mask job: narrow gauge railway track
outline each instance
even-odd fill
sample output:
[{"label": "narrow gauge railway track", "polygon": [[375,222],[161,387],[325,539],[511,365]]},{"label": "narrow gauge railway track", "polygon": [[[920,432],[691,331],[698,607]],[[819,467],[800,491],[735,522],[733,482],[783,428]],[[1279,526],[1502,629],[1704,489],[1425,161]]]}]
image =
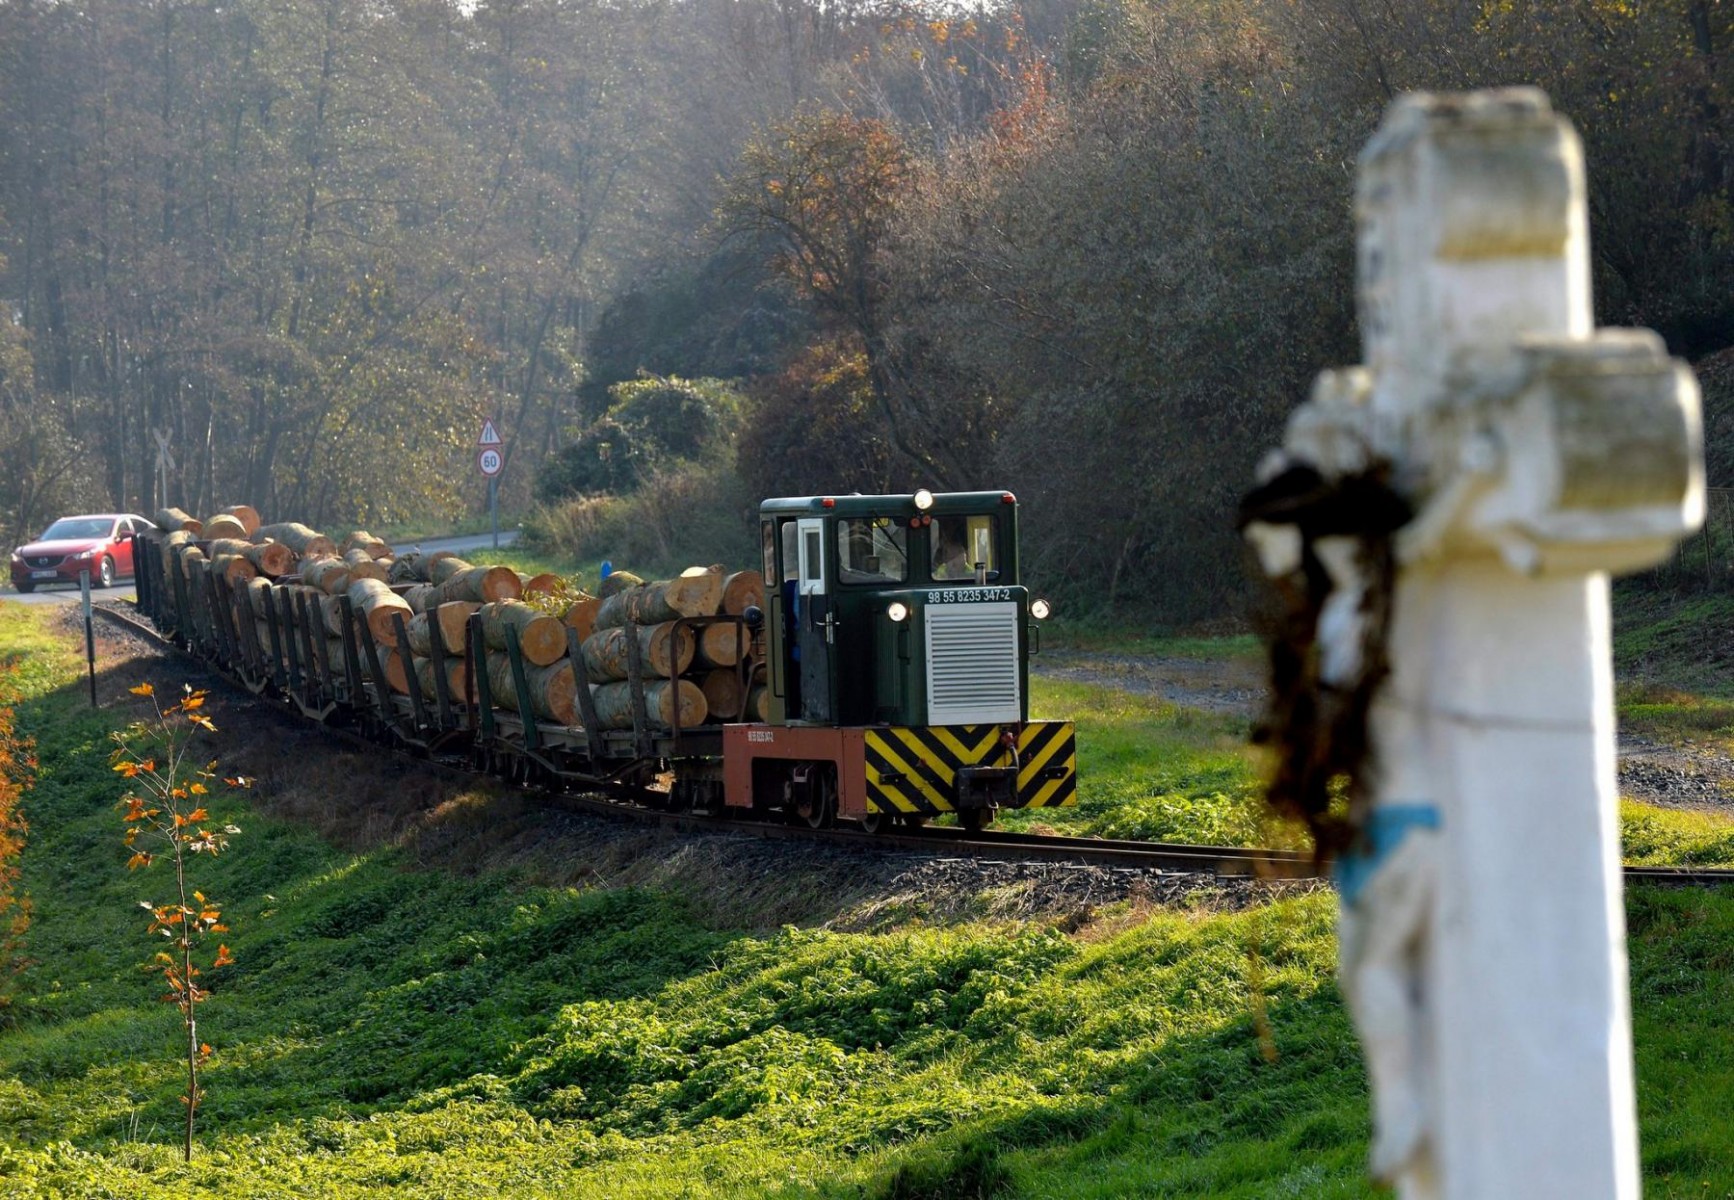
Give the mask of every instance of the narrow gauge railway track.
[{"label": "narrow gauge railway track", "polygon": [[[526,789],[564,808],[657,825],[675,832],[710,834],[726,832],[757,837],[831,843],[878,851],[897,850],[986,861],[1017,859],[1074,862],[1229,879],[1302,880],[1319,878],[1311,855],[1303,851],[1160,843],[942,828],[873,833],[849,828],[812,829],[806,826],[669,811],[666,791],[618,784],[588,794],[532,784]],[[323,722],[324,731],[337,740],[373,751],[383,747],[403,758],[454,780],[472,780],[482,773],[467,758],[414,752],[400,741],[384,742]],[[220,665],[191,653],[147,623],[113,606],[94,606],[94,613],[159,647],[188,658],[248,697],[260,695]],[[1718,886],[1734,884],[1734,870],[1692,867],[1624,867],[1626,882],[1670,886]]]}]

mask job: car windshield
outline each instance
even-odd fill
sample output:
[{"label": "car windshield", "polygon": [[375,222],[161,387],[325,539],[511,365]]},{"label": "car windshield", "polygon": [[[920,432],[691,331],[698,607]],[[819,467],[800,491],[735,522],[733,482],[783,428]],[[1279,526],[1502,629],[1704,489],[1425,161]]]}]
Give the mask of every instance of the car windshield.
[{"label": "car windshield", "polygon": [[110,534],[114,524],[113,519],[101,518],[68,518],[56,521],[44,532],[39,540],[44,541],[104,538]]}]

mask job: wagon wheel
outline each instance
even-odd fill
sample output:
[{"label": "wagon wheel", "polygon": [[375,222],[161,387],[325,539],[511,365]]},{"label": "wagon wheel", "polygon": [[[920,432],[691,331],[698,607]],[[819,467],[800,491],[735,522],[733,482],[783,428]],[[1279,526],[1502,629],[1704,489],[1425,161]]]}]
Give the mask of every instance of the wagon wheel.
[{"label": "wagon wheel", "polygon": [[994,814],[993,810],[989,808],[960,809],[957,814],[960,825],[969,832],[980,832],[992,821]]},{"label": "wagon wheel", "polygon": [[865,832],[872,834],[878,834],[890,828],[893,820],[892,814],[876,811],[871,811],[864,814],[860,819],[860,823]]},{"label": "wagon wheel", "polygon": [[814,830],[826,828],[833,824],[836,811],[837,790],[835,768],[829,765],[820,765],[815,770],[805,796],[795,807],[793,816]]}]

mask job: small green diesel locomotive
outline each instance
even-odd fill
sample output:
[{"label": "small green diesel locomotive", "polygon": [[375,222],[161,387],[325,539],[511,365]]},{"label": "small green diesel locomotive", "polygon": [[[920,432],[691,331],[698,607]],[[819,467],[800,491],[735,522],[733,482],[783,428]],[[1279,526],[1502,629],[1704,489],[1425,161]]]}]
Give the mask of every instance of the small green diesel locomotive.
[{"label": "small green diesel locomotive", "polygon": [[969,829],[986,825],[999,808],[1070,805],[1075,802],[1076,740],[1072,723],[1028,719],[1028,659],[1047,605],[1031,598],[1019,578],[1016,498],[1007,492],[932,494],[767,499],[760,508],[767,599],[764,636],[770,705],[767,723],[724,726],[724,803],[731,808],[781,808],[817,827],[845,817],[875,830],[894,820],[911,826],[950,811]]}]

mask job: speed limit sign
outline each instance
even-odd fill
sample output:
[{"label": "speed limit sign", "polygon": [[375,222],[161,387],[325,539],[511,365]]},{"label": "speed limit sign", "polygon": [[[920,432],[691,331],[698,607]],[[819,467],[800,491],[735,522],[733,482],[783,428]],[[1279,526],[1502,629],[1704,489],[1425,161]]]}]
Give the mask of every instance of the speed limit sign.
[{"label": "speed limit sign", "polygon": [[503,466],[503,457],[498,447],[485,447],[479,451],[477,460],[480,471],[485,477],[491,478],[499,474]]}]

